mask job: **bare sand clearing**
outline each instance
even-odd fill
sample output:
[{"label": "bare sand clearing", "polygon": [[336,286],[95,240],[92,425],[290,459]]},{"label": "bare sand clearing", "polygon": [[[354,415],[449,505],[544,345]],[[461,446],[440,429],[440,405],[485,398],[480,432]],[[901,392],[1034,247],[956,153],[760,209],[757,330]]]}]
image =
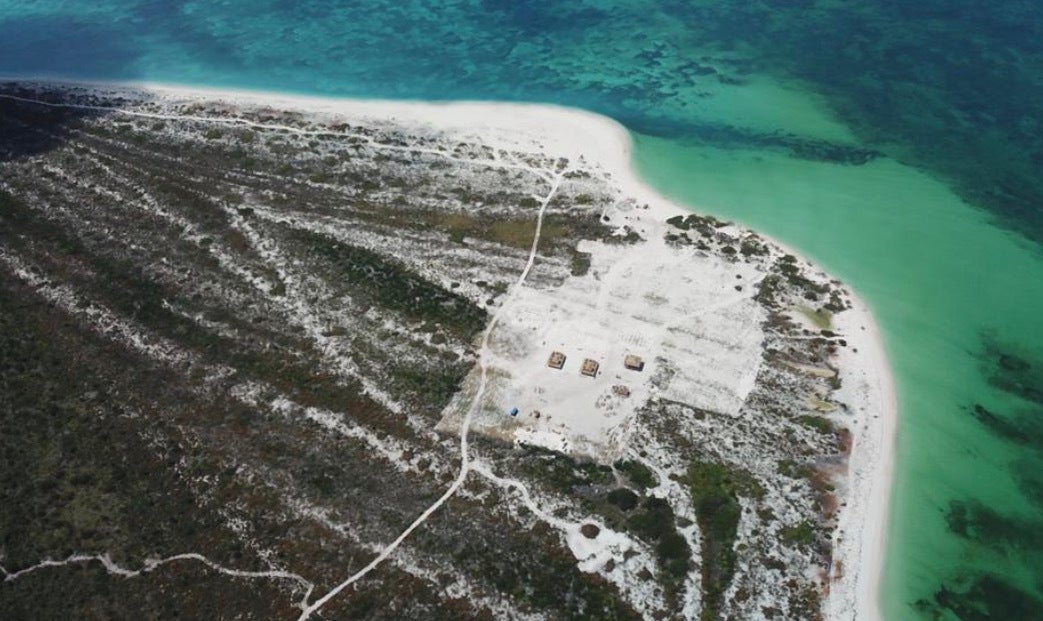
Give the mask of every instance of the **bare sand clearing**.
[{"label": "bare sand clearing", "polygon": [[[762,358],[764,310],[754,301],[752,283],[762,276],[752,265],[699,254],[695,248],[672,248],[663,240],[669,226],[662,218],[647,216],[641,207],[619,202],[604,213],[610,222],[641,229],[647,240],[633,245],[586,241],[578,248],[590,255],[590,270],[553,288],[524,287],[514,292],[491,340],[490,378],[483,402],[472,423],[472,430],[609,464],[624,456],[629,432],[638,412],[652,397],[686,403],[701,409],[737,416],[755,381]],[[473,397],[478,374],[474,372],[448,407],[439,428],[447,432],[458,429]],[[551,352],[565,354],[561,369],[548,365]],[[640,363],[626,367],[627,355],[640,357]],[[585,361],[597,364],[583,374]],[[735,290],[736,282],[746,285],[740,293]]]},{"label": "bare sand clearing", "polygon": [[[610,451],[625,435],[626,421],[635,404],[650,396],[658,362],[649,355],[640,377],[622,365],[622,356],[634,350],[653,350],[667,341],[663,335],[693,312],[707,318],[703,331],[668,340],[677,348],[693,345],[709,332],[725,336],[718,351],[699,351],[719,363],[702,375],[694,375],[686,386],[714,396],[708,405],[726,412],[740,404],[746,384],[752,382],[748,372],[758,340],[756,309],[745,306],[740,298],[712,297],[721,287],[717,280],[731,275],[710,267],[688,277],[657,232],[668,217],[691,211],[669,202],[640,180],[630,164],[630,136],[620,124],[600,115],[555,106],[499,103],[436,103],[352,100],[135,83],[110,86],[117,89],[134,88],[171,103],[207,100],[291,110],[330,119],[388,121],[471,136],[488,146],[531,151],[583,162],[608,172],[622,193],[644,208],[616,214],[648,239],[636,257],[614,256],[620,251],[605,247],[582,248],[592,254],[592,270],[601,269],[602,286],[595,290],[583,290],[583,280],[560,294],[526,290],[517,302],[517,313],[507,313],[504,334],[543,329],[539,348],[521,346],[510,353],[509,338],[492,342],[493,352],[524,360],[532,375],[503,385],[508,392],[497,395],[494,383],[490,394],[527,415],[540,408],[564,412],[547,425],[518,425],[530,441],[554,447],[585,437],[592,443],[589,449]],[[841,398],[852,408],[853,445],[835,545],[836,570],[825,608],[828,619],[880,619],[880,577],[885,553],[898,402],[883,340],[866,304],[852,294],[854,308],[835,317],[836,325],[852,345],[841,352]],[[568,349],[567,367],[556,373],[576,376],[558,380],[559,388],[541,394],[524,388],[554,383],[554,372],[545,366],[549,350]],[[603,415],[568,420],[560,400],[602,401]],[[575,390],[580,360],[589,356],[604,361],[599,374]],[[686,286],[695,293],[680,303],[659,304],[656,288]],[[583,330],[583,323],[565,320],[576,315],[587,317],[598,329]],[[631,392],[629,400],[611,391],[614,385],[626,384]],[[554,421],[573,425],[568,433],[555,433]],[[651,274],[661,281],[654,288],[647,285]],[[610,329],[613,339],[599,336]],[[107,85],[89,84],[103,92]],[[504,367],[519,368],[509,359]]]}]

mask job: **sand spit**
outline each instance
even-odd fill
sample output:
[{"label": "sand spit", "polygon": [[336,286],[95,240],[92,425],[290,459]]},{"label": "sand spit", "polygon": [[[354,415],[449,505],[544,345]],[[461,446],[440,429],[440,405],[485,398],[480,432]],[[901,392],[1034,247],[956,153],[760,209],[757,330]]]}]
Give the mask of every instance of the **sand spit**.
[{"label": "sand spit", "polygon": [[[668,201],[642,182],[630,164],[630,137],[622,126],[604,116],[556,106],[474,102],[432,103],[333,99],[248,91],[195,88],[147,83],[85,85],[107,96],[145,91],[151,98],[174,104],[205,100],[299,112],[326,120],[377,121],[440,130],[460,136],[473,136],[495,149],[499,144],[516,151],[524,145],[541,152],[599,167],[610,175],[622,195],[647,208],[630,210],[626,226],[660,240],[665,219],[691,211]],[[841,488],[842,507],[835,541],[833,578],[825,609],[828,619],[880,619],[879,590],[887,530],[897,412],[897,398],[883,340],[866,304],[851,294],[853,308],[837,316],[836,330],[845,334],[851,346],[840,352],[841,397],[853,415],[850,426],[853,436],[846,486]],[[644,267],[669,265],[668,249],[650,244],[641,250],[654,258]],[[768,240],[777,247],[796,255],[782,244]]]}]

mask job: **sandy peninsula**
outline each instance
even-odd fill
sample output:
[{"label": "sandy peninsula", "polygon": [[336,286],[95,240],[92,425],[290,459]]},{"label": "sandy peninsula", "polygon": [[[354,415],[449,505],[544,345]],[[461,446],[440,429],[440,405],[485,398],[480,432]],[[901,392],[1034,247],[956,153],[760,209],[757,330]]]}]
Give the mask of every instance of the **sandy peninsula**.
[{"label": "sandy peninsula", "polygon": [[[333,99],[272,93],[137,83],[84,85],[107,97],[126,89],[146,93],[163,107],[176,107],[201,101],[225,103],[232,107],[297,111],[323,123],[384,123],[476,141],[496,153],[529,153],[534,158],[563,158],[601,172],[623,200],[601,215],[624,236],[631,233],[644,241],[624,251],[607,244],[580,247],[593,260],[593,271],[556,289],[517,287],[502,321],[488,340],[489,368],[502,367],[504,380],[491,388],[477,407],[494,414],[517,402],[523,410],[550,410],[571,399],[552,429],[546,419],[502,432],[503,438],[611,463],[627,455],[629,429],[648,399],[686,400],[690,406],[738,418],[755,380],[763,332],[741,328],[764,320],[745,293],[727,299],[716,291],[730,290],[736,279],[756,280],[756,268],[730,266],[714,257],[705,260],[704,271],[689,278],[671,270],[679,256],[698,252],[667,243],[675,229],[669,223],[699,210],[699,206],[682,207],[661,196],[638,177],[630,161],[631,137],[621,125],[601,115],[554,106],[476,102],[432,103]],[[886,543],[898,401],[884,343],[869,307],[848,287],[844,288],[850,306],[835,316],[831,330],[847,339],[833,363],[839,387],[833,396],[847,414],[842,423],[851,433],[850,453],[837,490],[839,504],[823,609],[828,619],[880,619],[879,593]],[[614,361],[580,391],[561,381],[559,391],[534,397],[532,387],[552,385],[541,375],[517,370],[536,368],[550,347],[569,348],[577,357]],[[585,301],[609,289],[600,278],[615,278],[615,289],[640,291],[610,311]],[[699,311],[710,317],[704,331],[678,336],[668,314]],[[467,385],[455,405],[450,404],[439,427],[444,431],[470,419]],[[649,350],[643,377],[633,380],[621,366],[624,355],[635,348]],[[598,335],[617,330],[619,339],[583,335],[583,322],[568,323],[578,313],[599,313]],[[758,236],[773,256],[785,254],[814,270],[812,263],[776,240]],[[713,361],[703,370],[660,362],[672,356],[674,361]],[[607,401],[603,396],[626,380],[626,400]],[[728,224],[721,231],[737,238],[753,234],[742,226]],[[485,390],[485,362],[469,381]],[[687,300],[666,299],[680,290],[697,291]],[[163,119],[164,111],[130,112],[123,113]],[[578,556],[593,543],[581,541],[571,548]],[[668,389],[656,383],[668,370],[672,381]],[[725,335],[708,346],[706,335],[715,331]],[[694,599],[684,614],[695,614],[700,605]],[[486,426],[487,435],[497,436],[495,421]],[[664,347],[674,348],[671,356],[655,356]],[[529,333],[538,335],[540,342],[524,343]],[[505,344],[511,339],[522,344],[512,350]],[[507,162],[525,169],[526,160]],[[170,118],[193,119],[183,113]]]}]

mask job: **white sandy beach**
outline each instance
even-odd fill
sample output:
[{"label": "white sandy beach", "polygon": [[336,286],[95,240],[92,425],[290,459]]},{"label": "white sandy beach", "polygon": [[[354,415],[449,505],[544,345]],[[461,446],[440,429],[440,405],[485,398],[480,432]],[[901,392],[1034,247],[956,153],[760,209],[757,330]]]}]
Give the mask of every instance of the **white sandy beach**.
[{"label": "white sandy beach", "polygon": [[[621,125],[608,118],[588,112],[554,106],[505,103],[433,103],[336,99],[259,92],[200,88],[144,83],[112,84],[83,84],[100,90],[137,88],[167,101],[223,100],[229,103],[294,110],[333,118],[387,120],[434,127],[456,133],[479,136],[484,143],[495,146],[501,142],[516,149],[523,143],[542,146],[546,153],[591,163],[609,172],[624,194],[650,206],[639,217],[659,223],[672,216],[692,211],[663,198],[639,178],[631,163],[629,134]],[[850,346],[842,350],[840,363],[842,386],[837,396],[850,407],[853,439],[847,486],[838,489],[843,494],[834,559],[842,564],[842,572],[837,572],[824,607],[827,618],[876,621],[881,618],[879,599],[889,517],[894,446],[897,423],[897,397],[883,339],[868,307],[859,297],[852,295],[853,308],[836,316],[836,331],[844,335]],[[767,240],[800,257],[776,240]]]}]

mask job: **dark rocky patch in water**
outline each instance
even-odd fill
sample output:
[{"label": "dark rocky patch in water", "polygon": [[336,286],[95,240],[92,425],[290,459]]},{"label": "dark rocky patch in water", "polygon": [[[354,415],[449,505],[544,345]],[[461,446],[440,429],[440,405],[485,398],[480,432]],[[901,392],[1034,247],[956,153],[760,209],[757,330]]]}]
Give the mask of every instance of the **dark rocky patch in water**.
[{"label": "dark rocky patch in water", "polygon": [[1018,457],[1011,465],[1011,474],[1028,507],[1017,511],[993,507],[977,499],[953,500],[944,513],[948,530],[969,543],[966,564],[941,583],[932,600],[922,599],[914,606],[924,618],[956,618],[968,621],[983,619],[1043,619],[1043,602],[1036,591],[1008,581],[1008,577],[1019,574],[995,575],[982,569],[983,559],[998,555],[1020,570],[1021,575],[1036,576],[1043,575],[1043,429],[1043,408],[1038,400],[1043,384],[1038,370],[1043,366],[1033,354],[1022,346],[1000,342],[993,333],[982,335],[982,351],[978,354],[983,376],[998,390],[1024,399],[1027,403],[1014,407],[996,408],[977,403],[967,408],[970,414],[991,432],[1018,447]]},{"label": "dark rocky patch in water", "polygon": [[819,139],[814,139],[783,132],[756,132],[736,126],[713,123],[695,123],[690,120],[680,121],[663,118],[632,117],[625,121],[631,129],[642,134],[676,140],[685,144],[704,145],[726,149],[772,150],[798,159],[846,165],[863,165],[885,155],[881,150],[856,144],[845,144]]},{"label": "dark rocky patch in water", "polygon": [[981,355],[983,370],[990,384],[1002,391],[1012,394],[1037,405],[1043,406],[1043,361],[1037,360],[1032,352],[1023,351],[1016,346],[1000,343],[991,335],[985,334],[983,338],[983,354]]},{"label": "dark rocky patch in water", "polygon": [[985,4],[971,0],[931,0],[924,2],[879,1],[818,6],[800,0],[753,3],[727,0],[711,3],[665,2],[664,9],[699,33],[703,40],[732,51],[753,48],[760,68],[808,80],[830,95],[832,104],[868,143],[881,146],[890,155],[948,178],[964,198],[993,212],[1003,224],[1038,242],[1043,240],[1043,175],[1043,132],[1037,120],[1043,116],[1043,44],[1043,4],[1013,0]]},{"label": "dark rocky patch in water", "polygon": [[988,546],[1020,551],[1043,550],[1043,525],[1040,521],[1007,516],[999,513],[979,501],[952,501],[945,517],[950,530],[959,536]]},{"label": "dark rocky patch in water", "polygon": [[1021,492],[1043,511],[1043,462],[1039,459],[1027,458],[1016,463],[1014,467],[1015,475],[1015,479]]},{"label": "dark rocky patch in water", "polygon": [[999,414],[979,404],[975,404],[971,410],[974,417],[993,432],[1008,440],[1024,445],[1032,446],[1043,451],[1043,412],[1037,411],[1029,411],[1016,414],[1012,416]]},{"label": "dark rocky patch in water", "polygon": [[933,603],[922,599],[915,604],[922,613],[931,614],[933,618],[946,618],[942,615],[953,615],[964,621],[993,621],[999,619],[1037,619],[1043,617],[1043,601],[1034,595],[991,575],[986,575],[976,579],[963,590],[944,585],[935,593]]},{"label": "dark rocky patch in water", "polygon": [[[653,3],[443,2],[435,12],[419,1],[331,3],[301,2],[223,3],[198,12],[184,12],[156,2],[130,2],[128,8],[96,18],[38,9],[0,22],[0,72],[135,79],[139,53],[149,55],[146,65],[177,81],[204,81],[211,72],[218,82],[330,94],[443,99],[489,98],[546,101],[590,108],[613,116],[637,128],[663,114],[684,129],[672,136],[697,134],[695,103],[721,84],[742,86],[757,74],[772,73],[787,81],[795,78],[823,93],[867,145],[947,179],[969,202],[987,208],[1005,225],[1038,242],[1043,240],[1043,131],[1038,120],[1043,117],[1043,5],[1019,0],[983,3],[972,0],[889,1],[824,4],[798,0],[688,2],[665,0]],[[270,40],[273,25],[309,35]]]}]

